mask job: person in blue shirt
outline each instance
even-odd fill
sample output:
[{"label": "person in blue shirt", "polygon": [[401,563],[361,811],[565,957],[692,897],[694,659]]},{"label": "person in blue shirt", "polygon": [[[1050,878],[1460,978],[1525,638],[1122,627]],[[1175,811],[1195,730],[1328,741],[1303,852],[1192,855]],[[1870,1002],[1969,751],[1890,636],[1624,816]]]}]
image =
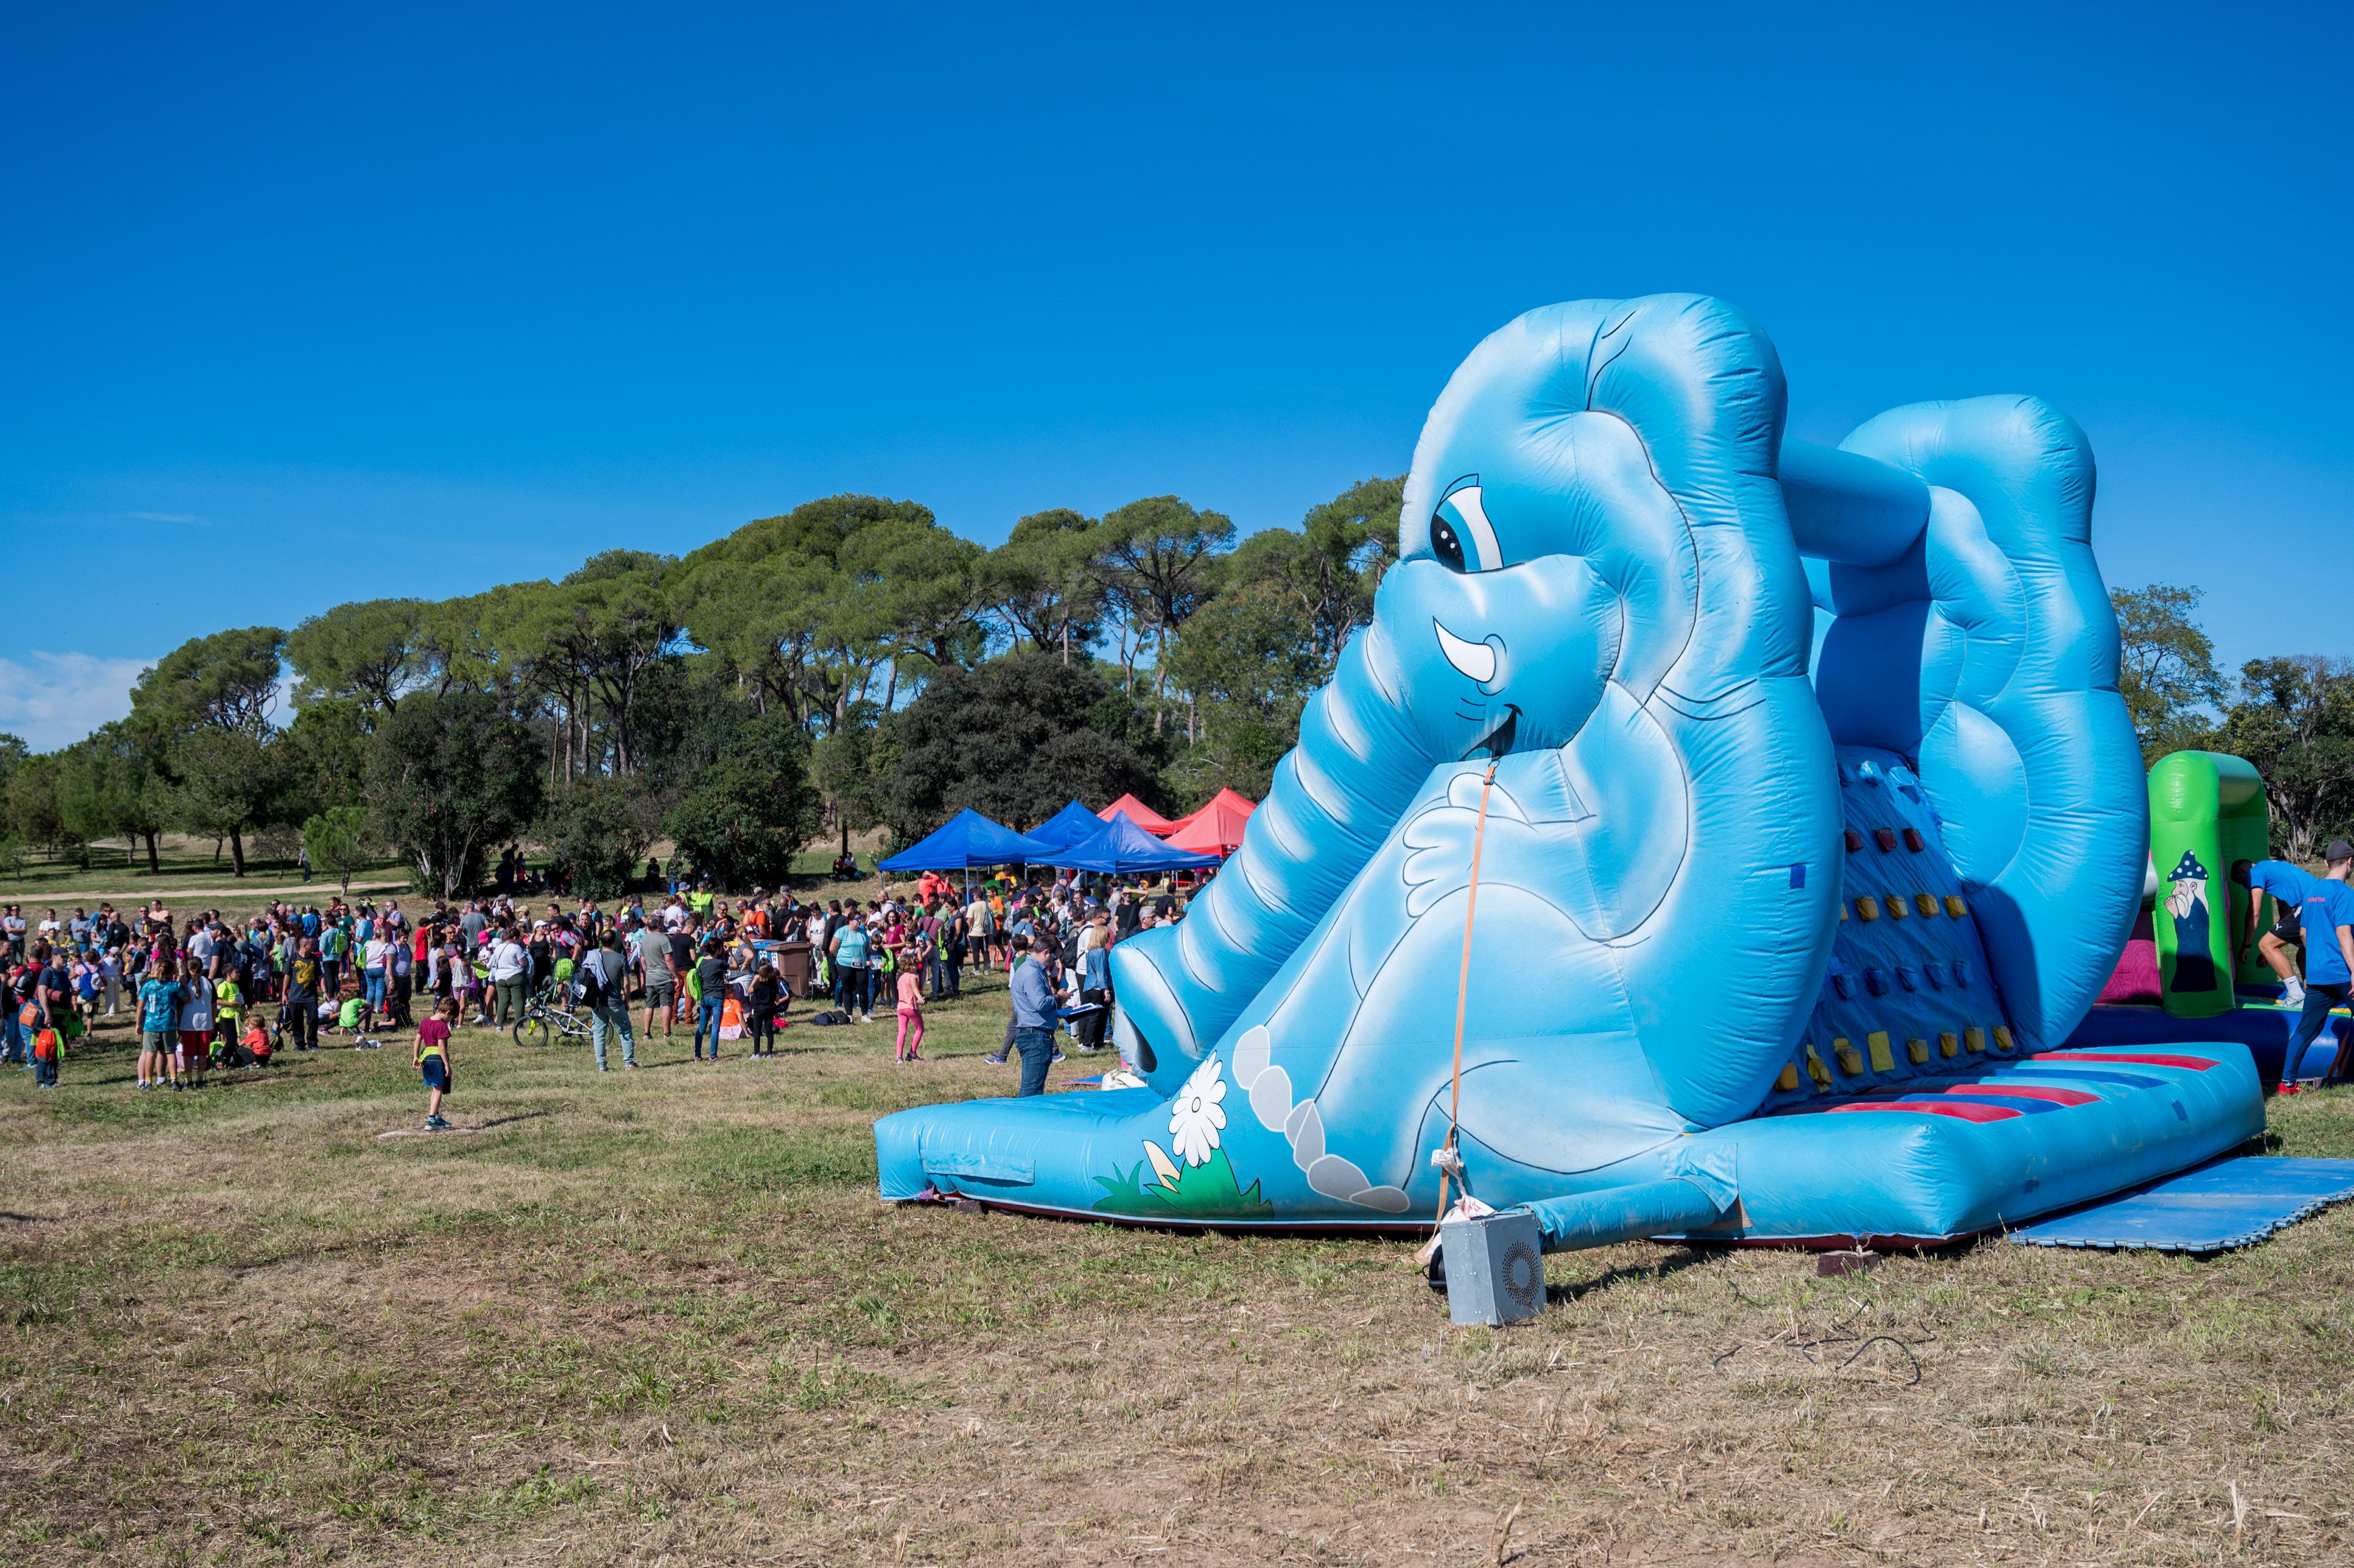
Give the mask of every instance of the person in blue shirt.
[{"label": "person in blue shirt", "polygon": [[[2323,1029],[2333,1008],[2346,1004],[2354,989],[2354,889],[2348,883],[2354,871],[2354,843],[2334,838],[2325,849],[2325,874],[2318,879],[2282,862],[2254,863],[2234,879],[2272,894],[2284,906],[2284,920],[2267,938],[2266,957],[2287,981],[2285,955],[2273,959],[2290,909],[2296,912],[2305,959],[2302,1013],[2285,1052],[2280,1080],[2282,1093],[2299,1093],[2297,1075],[2306,1051]],[[2339,1051],[2324,1083],[2349,1082],[2348,1052]]]},{"label": "person in blue shirt", "polygon": [[[2238,862],[2232,868],[2232,879],[2250,890],[2251,895],[2268,894],[2274,901],[2277,921],[2255,939],[2259,954],[2283,982],[2283,1005],[2301,1007],[2306,989],[2287,948],[2303,944],[2301,923],[2305,899],[2318,879],[2290,863],[2270,860],[2258,863]],[[2243,935],[2241,950],[2244,955],[2245,938]]]},{"label": "person in blue shirt", "polygon": [[1022,1059],[1021,1097],[1043,1095],[1048,1068],[1055,1055],[1054,1035],[1059,1021],[1057,1002],[1053,983],[1040,961],[1031,955],[1031,939],[1023,935],[1011,938],[1016,964],[1010,981],[1013,1015],[1013,1044]]}]

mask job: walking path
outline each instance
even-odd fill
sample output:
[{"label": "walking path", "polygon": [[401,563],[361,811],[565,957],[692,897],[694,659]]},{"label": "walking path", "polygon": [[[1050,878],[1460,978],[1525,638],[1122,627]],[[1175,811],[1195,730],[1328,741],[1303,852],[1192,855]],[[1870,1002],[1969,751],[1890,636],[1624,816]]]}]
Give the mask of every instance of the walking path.
[{"label": "walking path", "polygon": [[[215,888],[186,888],[152,884],[145,887],[83,892],[69,891],[12,892],[5,883],[0,883],[0,904],[15,902],[18,905],[133,900],[145,903],[219,897],[267,897],[288,895],[305,895],[316,897],[339,891],[340,884],[323,879],[311,883],[275,886],[247,885]],[[352,894],[393,890],[406,890],[411,885],[407,879],[351,884]]]}]

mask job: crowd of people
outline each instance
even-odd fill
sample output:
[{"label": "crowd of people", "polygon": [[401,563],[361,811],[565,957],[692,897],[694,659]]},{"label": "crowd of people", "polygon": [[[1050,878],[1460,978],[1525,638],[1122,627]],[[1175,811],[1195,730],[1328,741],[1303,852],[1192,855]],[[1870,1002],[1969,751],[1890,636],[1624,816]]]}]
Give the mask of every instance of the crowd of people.
[{"label": "crowd of people", "polygon": [[30,921],[16,905],[0,911],[0,1062],[23,1063],[44,1088],[57,1085],[57,1064],[101,1020],[132,1015],[139,1033],[138,1091],[183,1092],[203,1086],[209,1072],[267,1067],[280,1050],[316,1051],[329,1035],[371,1049],[378,1033],[412,1029],[429,1094],[428,1126],[440,1128],[458,1030],[516,1028],[534,1006],[586,1012],[595,1065],[606,1072],[617,1039],[624,1070],[636,1067],[637,1034],[691,1033],[695,1059],[718,1061],[723,1036],[745,1040],[753,1057],[774,1056],[797,994],[819,1004],[803,1021],[821,1027],[896,1018],[895,1061],[921,1062],[926,1004],[960,996],[968,969],[1007,971],[1014,1006],[996,1064],[1022,1056],[1022,1094],[1038,1094],[1066,1032],[1083,1053],[1102,1050],[1112,997],[1108,951],[1119,939],[1182,916],[1190,885],[1039,872],[958,885],[928,872],[909,897],[808,899],[764,889],[733,901],[700,885],[630,897],[610,909],[593,901],[532,903],[517,893],[404,910],[398,899],[275,904],[239,920],[210,910],[178,917],[158,902],[125,913],[110,903]]}]

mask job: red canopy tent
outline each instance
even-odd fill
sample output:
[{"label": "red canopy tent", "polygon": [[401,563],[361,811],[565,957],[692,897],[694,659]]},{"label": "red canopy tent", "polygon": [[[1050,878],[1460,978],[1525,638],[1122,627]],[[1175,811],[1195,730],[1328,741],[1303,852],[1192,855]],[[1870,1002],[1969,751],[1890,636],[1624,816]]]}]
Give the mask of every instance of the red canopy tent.
[{"label": "red canopy tent", "polygon": [[1242,842],[1246,824],[1257,804],[1230,789],[1222,789],[1213,800],[1196,811],[1172,824],[1166,840],[1172,846],[1203,853],[1227,853]]},{"label": "red canopy tent", "polygon": [[1126,794],[1098,811],[1095,814],[1108,822],[1117,814],[1124,814],[1138,827],[1157,836],[1166,836],[1176,824],[1150,809],[1131,794]]}]

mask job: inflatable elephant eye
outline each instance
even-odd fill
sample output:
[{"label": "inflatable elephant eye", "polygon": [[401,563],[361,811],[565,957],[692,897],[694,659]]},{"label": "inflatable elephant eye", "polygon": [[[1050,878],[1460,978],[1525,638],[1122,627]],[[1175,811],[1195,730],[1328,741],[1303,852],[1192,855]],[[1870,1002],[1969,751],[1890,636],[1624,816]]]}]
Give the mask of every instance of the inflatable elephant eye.
[{"label": "inflatable elephant eye", "polygon": [[1504,563],[1492,525],[1485,515],[1479,476],[1473,473],[1456,480],[1433,513],[1429,528],[1432,554],[1440,563],[1458,572],[1495,570]]}]

